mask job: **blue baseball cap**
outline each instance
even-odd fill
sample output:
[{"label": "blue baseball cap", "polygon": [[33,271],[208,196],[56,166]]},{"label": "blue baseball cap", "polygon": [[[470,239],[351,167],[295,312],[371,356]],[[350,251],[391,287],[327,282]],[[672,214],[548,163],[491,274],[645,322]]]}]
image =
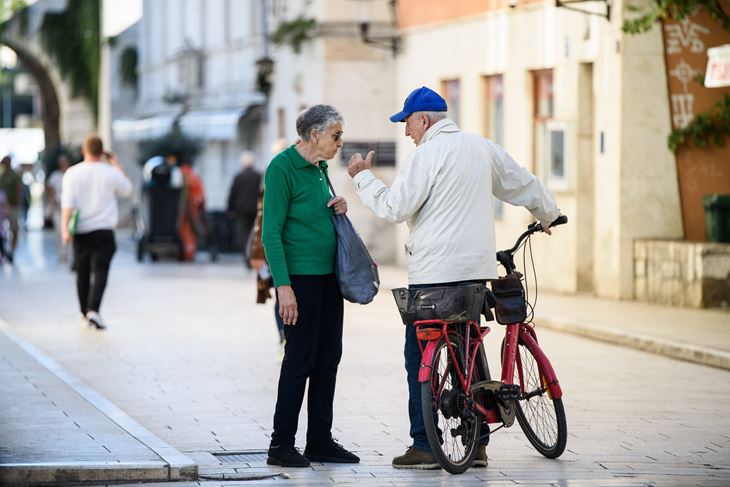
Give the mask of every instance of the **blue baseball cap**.
[{"label": "blue baseball cap", "polygon": [[407,117],[413,113],[423,111],[443,112],[447,111],[447,105],[444,99],[438,94],[427,87],[423,86],[414,90],[409,94],[404,103],[403,110],[390,117],[391,122],[404,122]]}]

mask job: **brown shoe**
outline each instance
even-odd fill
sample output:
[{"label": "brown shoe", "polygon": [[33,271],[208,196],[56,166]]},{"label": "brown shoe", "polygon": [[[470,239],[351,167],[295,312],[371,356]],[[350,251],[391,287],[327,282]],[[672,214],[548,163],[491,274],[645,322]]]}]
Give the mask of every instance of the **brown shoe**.
[{"label": "brown shoe", "polygon": [[406,454],[394,458],[392,462],[393,468],[400,469],[417,469],[421,470],[434,469],[439,469],[440,467],[433,454],[429,452],[420,451],[410,446],[405,453]]},{"label": "brown shoe", "polygon": [[477,452],[475,458],[472,464],[472,468],[486,468],[488,465],[488,459],[486,451],[486,445],[478,445]]}]

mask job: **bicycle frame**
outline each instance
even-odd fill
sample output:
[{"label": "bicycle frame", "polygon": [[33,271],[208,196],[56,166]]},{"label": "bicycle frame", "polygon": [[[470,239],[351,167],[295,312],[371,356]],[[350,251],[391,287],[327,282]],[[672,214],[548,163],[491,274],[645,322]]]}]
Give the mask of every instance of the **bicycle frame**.
[{"label": "bicycle frame", "polygon": [[[554,371],[549,361],[538,345],[536,335],[533,328],[523,323],[506,325],[505,348],[502,359],[501,383],[507,385],[513,385],[515,366],[517,364],[519,392],[524,396],[525,388],[521,358],[517,353],[518,342],[521,341],[534,355],[545,387],[552,398],[558,399],[562,397],[562,391]],[[453,323],[441,320],[423,320],[412,323],[417,328],[416,333],[426,338],[427,343],[425,347],[419,337],[418,341],[422,354],[422,359],[418,379],[422,383],[430,381],[431,365],[440,337],[449,335],[450,329],[453,333]],[[473,373],[478,349],[483,343],[483,339],[492,330],[487,326],[480,327],[476,321],[471,321],[466,324],[466,336],[464,364],[467,371],[465,375],[461,365],[456,368],[456,374],[463,391],[471,390]],[[498,410],[489,409],[480,404],[473,402],[474,409],[489,423],[501,423],[501,416]],[[456,353],[450,341],[446,340],[447,348],[453,363],[459,364]],[[435,393],[440,394],[445,384],[443,380]]]}]

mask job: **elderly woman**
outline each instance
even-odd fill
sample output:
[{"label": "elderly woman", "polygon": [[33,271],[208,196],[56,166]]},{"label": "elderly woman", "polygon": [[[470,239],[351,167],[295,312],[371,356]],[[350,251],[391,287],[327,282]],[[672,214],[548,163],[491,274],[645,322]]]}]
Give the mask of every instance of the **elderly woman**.
[{"label": "elderly woman", "polygon": [[[333,403],[337,370],[342,351],[343,301],[334,272],[336,237],[331,215],[346,213],[347,205],[343,197],[331,198],[327,182],[327,160],[333,158],[342,145],[343,117],[333,106],[315,105],[303,112],[295,122],[300,141],[274,157],[265,173],[262,241],[276,289],[278,311],[285,325],[286,346],[280,374],[274,424],[267,464],[291,467],[307,467],[311,462],[358,463],[360,459],[332,439]],[[294,446],[299,414],[307,381],[309,379],[307,444],[303,456]]]}]

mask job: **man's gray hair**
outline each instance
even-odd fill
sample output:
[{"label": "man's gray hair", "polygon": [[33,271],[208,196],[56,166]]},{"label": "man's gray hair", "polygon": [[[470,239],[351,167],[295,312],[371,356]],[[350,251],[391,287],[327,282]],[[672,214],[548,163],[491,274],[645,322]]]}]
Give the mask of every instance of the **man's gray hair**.
[{"label": "man's gray hair", "polygon": [[300,138],[305,141],[309,141],[312,128],[322,133],[330,125],[338,122],[343,123],[344,119],[337,109],[330,105],[319,104],[310,107],[301,113],[296,120],[296,129]]},{"label": "man's gray hair", "polygon": [[421,113],[427,116],[432,123],[435,123],[443,119],[447,118],[447,112],[441,111],[421,111],[423,112],[418,112],[416,113]]}]

